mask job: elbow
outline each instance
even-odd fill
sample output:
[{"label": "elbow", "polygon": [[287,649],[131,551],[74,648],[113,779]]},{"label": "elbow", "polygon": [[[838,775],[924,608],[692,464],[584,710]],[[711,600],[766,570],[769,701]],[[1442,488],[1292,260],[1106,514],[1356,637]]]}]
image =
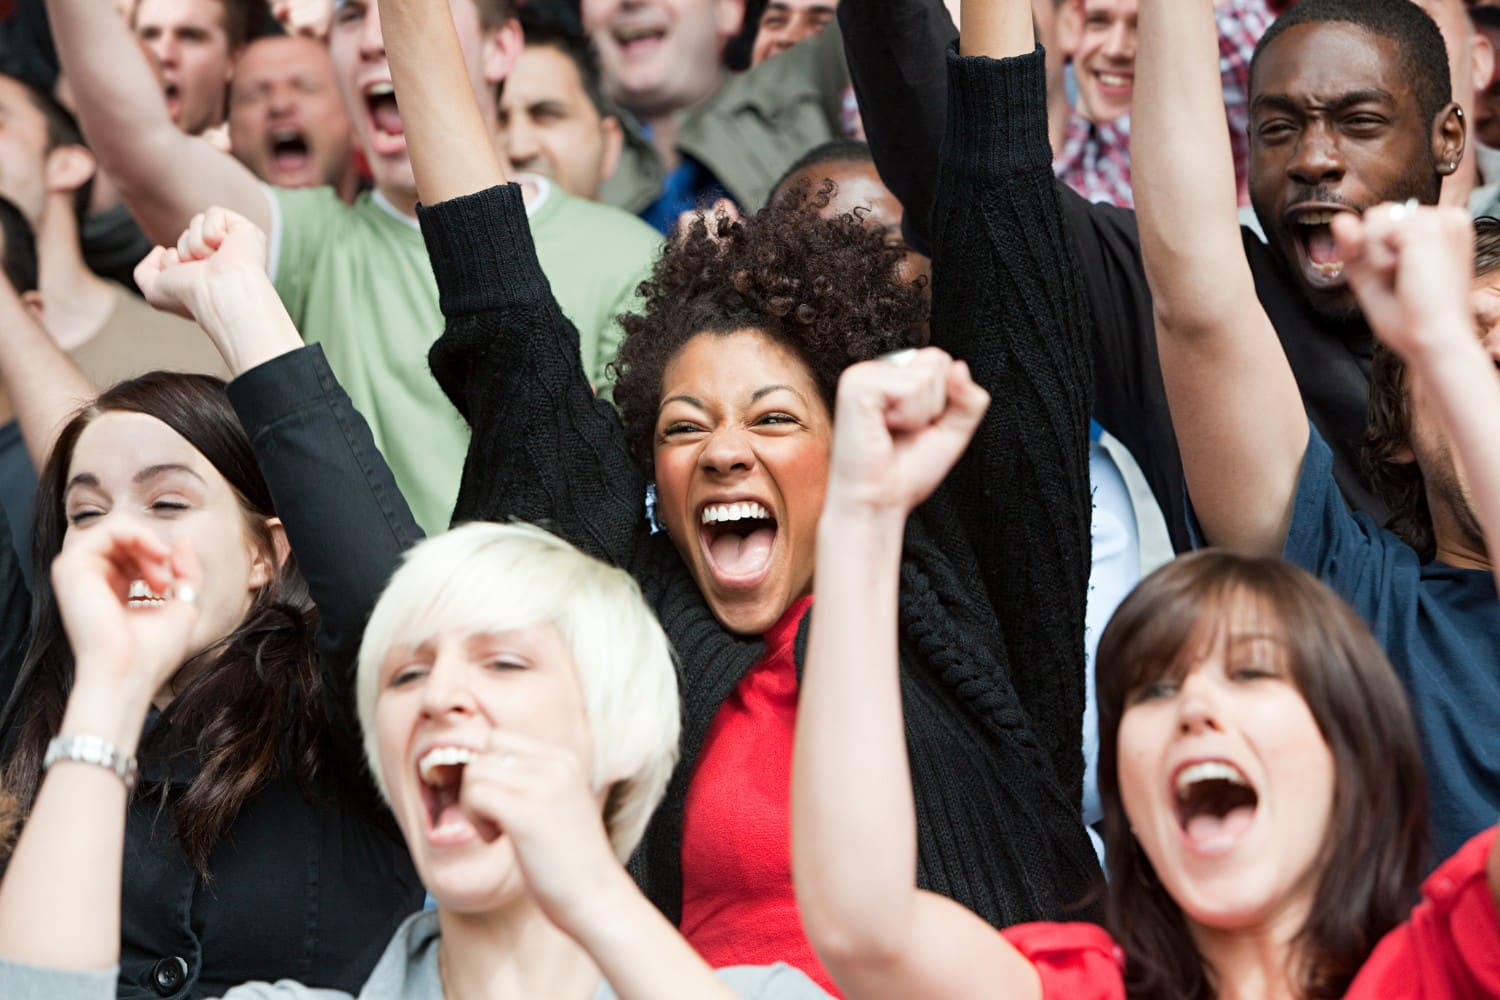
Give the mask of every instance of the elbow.
[{"label": "elbow", "polygon": [[799,882],[797,896],[803,929],[815,953],[834,978],[842,983],[869,977],[899,964],[910,941],[903,922],[896,917],[899,907],[874,905],[869,901],[846,900],[841,903],[816,891],[805,891]]}]

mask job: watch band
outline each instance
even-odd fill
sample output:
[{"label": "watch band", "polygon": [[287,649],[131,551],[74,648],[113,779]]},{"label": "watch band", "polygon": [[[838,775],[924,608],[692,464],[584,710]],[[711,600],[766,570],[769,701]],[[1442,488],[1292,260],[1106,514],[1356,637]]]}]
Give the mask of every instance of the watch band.
[{"label": "watch band", "polygon": [[49,743],[43,760],[43,771],[50,769],[53,764],[59,761],[69,761],[90,764],[108,769],[118,776],[128,791],[134,790],[139,767],[135,758],[121,753],[115,745],[100,737],[86,734],[56,736]]}]

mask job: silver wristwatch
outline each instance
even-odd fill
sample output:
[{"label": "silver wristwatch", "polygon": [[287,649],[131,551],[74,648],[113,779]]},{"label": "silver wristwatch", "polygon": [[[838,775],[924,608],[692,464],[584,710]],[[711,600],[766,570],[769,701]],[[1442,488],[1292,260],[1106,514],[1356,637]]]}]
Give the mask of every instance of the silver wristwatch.
[{"label": "silver wristwatch", "polygon": [[124,784],[127,791],[132,791],[137,781],[138,767],[136,758],[121,753],[115,745],[97,736],[85,734],[56,736],[49,743],[43,760],[43,771],[50,769],[53,764],[59,761],[69,761],[85,763],[105,768],[116,774]]}]

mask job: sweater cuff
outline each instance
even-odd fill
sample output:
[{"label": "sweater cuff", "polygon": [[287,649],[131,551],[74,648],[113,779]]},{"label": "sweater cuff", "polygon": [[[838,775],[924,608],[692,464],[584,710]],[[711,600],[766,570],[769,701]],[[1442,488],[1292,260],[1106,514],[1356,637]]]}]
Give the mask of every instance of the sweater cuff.
[{"label": "sweater cuff", "polygon": [[234,378],[227,386],[229,400],[251,440],[261,431],[302,410],[322,397],[326,390],[339,386],[320,345],[308,345],[265,362]]},{"label": "sweater cuff", "polygon": [[551,288],[538,262],[520,185],[511,183],[442,202],[430,207],[418,205],[417,213],[440,294],[440,308],[446,318],[544,302],[552,298]]},{"label": "sweater cuff", "polygon": [[984,176],[1011,174],[1051,168],[1052,155],[1048,131],[1045,54],[1040,44],[1031,54],[996,60],[985,56],[958,56],[955,45],[948,52],[948,103],[946,132],[942,148],[942,161],[957,169]]}]

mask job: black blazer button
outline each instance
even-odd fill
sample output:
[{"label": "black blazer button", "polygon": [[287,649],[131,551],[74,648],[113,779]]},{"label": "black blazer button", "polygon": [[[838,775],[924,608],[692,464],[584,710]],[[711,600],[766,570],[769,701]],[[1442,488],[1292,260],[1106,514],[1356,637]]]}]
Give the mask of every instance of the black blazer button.
[{"label": "black blazer button", "polygon": [[164,997],[170,996],[178,992],[186,982],[189,969],[186,961],[180,957],[174,956],[159,960],[153,965],[152,978],[157,993]]}]

